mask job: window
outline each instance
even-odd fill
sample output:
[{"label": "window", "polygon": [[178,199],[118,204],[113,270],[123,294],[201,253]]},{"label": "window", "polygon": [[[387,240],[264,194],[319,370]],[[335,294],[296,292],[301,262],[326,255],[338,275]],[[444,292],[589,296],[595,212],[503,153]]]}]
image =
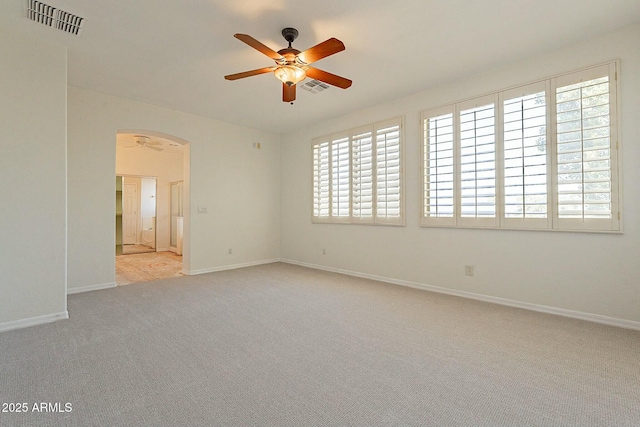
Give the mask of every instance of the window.
[{"label": "window", "polygon": [[356,133],[352,138],[352,200],[352,218],[354,222],[372,222],[373,218],[373,191],[374,187],[373,182],[373,155],[374,149],[371,129],[365,129]]},{"label": "window", "polygon": [[321,222],[404,225],[403,207],[402,118],[397,118],[344,132],[325,138],[315,139],[312,144],[313,160],[313,222]]},{"label": "window", "polygon": [[547,133],[548,111],[547,104],[548,82],[542,82],[506,91],[501,94],[503,126],[503,197],[502,202],[505,226],[512,228],[549,228],[549,189],[548,170],[551,163],[548,157],[550,152],[547,148],[549,140]]},{"label": "window", "polygon": [[423,217],[430,218],[434,223],[450,225],[454,225],[454,161],[453,108],[447,107],[432,112],[432,116],[423,119],[423,197]]},{"label": "window", "polygon": [[618,145],[616,120],[617,63],[611,63],[443,107],[422,112],[423,141],[422,152],[422,225],[472,227],[609,231],[620,231],[617,149]]},{"label": "window", "polygon": [[459,138],[460,150],[459,154],[460,218],[461,224],[470,225],[494,225],[496,216],[496,127],[495,118],[496,112],[495,97],[491,96],[459,104]]},{"label": "window", "polygon": [[376,149],[376,164],[375,168],[376,174],[376,215],[378,222],[394,224],[401,223],[402,219],[401,214],[401,166],[400,133],[401,127],[399,121],[395,120],[387,123],[383,123],[378,126],[375,132],[376,138],[375,151]]},{"label": "window", "polygon": [[331,141],[331,214],[333,218],[338,218],[348,220],[350,213],[350,173],[351,167],[350,163],[349,142],[349,138],[345,137]]},{"label": "window", "polygon": [[559,224],[566,229],[610,229],[615,230],[619,228],[618,207],[617,153],[616,100],[616,63],[609,65],[554,79],[555,111],[556,166],[554,171],[557,188],[557,206],[555,214]]},{"label": "window", "polygon": [[330,186],[329,163],[329,142],[324,141],[313,146],[314,180],[314,197],[313,199],[314,207],[313,217],[328,217],[330,212],[329,209]]}]

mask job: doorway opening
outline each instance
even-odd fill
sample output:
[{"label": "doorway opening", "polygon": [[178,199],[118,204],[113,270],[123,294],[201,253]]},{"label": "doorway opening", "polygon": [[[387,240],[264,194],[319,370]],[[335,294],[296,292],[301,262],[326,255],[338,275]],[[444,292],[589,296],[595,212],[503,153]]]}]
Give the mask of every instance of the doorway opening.
[{"label": "doorway opening", "polygon": [[116,285],[122,285],[178,276],[188,269],[188,233],[188,212],[187,208],[189,175],[189,143],[173,136],[146,130],[119,130],[116,136],[116,198],[115,257]]}]

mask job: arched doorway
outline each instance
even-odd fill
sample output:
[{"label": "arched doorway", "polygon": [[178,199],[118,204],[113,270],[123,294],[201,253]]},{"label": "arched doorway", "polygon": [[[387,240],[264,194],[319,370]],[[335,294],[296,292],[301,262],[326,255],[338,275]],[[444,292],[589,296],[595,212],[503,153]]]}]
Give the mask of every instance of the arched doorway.
[{"label": "arched doorway", "polygon": [[[116,229],[116,283],[120,285],[176,276],[190,269],[190,216],[189,207],[190,169],[190,143],[178,137],[160,132],[141,129],[118,129],[116,136]],[[175,206],[176,195],[171,193],[175,188],[175,183],[180,183],[179,203],[181,207],[178,218],[172,210]],[[155,191],[150,191],[149,181],[155,183]],[[128,252],[135,254],[126,257],[121,254]],[[179,232],[176,228],[179,222],[181,226]]]}]

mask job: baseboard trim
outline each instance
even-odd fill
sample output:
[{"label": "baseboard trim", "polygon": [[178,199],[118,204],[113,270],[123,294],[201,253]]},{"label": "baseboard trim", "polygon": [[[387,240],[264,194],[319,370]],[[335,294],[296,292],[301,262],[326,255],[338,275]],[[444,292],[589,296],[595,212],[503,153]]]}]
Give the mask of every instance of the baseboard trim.
[{"label": "baseboard trim", "polygon": [[567,317],[633,330],[640,330],[640,322],[616,318],[595,314],[530,303],[514,300],[446,288],[408,281],[347,270],[293,260],[287,259],[281,259],[280,261],[285,263],[332,272],[394,284],[444,294],[482,301],[496,304]]},{"label": "baseboard trim", "polygon": [[108,283],[91,285],[80,287],[71,288],[67,290],[67,295],[75,294],[80,293],[92,291],[105,289],[112,288],[117,286],[115,282],[110,282]]},{"label": "baseboard trim", "polygon": [[222,271],[236,269],[274,263],[282,261],[279,259],[269,259],[267,260],[253,261],[251,262],[235,264],[204,269],[194,270],[189,271],[185,270],[182,270],[182,273],[186,275],[196,275],[209,273]]},{"label": "baseboard trim", "polygon": [[39,325],[44,324],[51,323],[60,320],[69,319],[68,311],[65,310],[64,312],[57,313],[39,316],[23,319],[2,323],[0,325],[0,332],[3,332],[18,329]]}]

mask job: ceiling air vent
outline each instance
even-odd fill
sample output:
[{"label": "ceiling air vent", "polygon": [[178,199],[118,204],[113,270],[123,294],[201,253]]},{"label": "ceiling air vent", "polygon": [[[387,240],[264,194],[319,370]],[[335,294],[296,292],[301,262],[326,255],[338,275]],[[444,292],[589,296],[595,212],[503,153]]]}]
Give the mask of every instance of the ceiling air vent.
[{"label": "ceiling air vent", "polygon": [[31,20],[47,26],[55,28],[71,34],[78,35],[82,29],[84,18],[74,15],[36,0],[26,0],[26,17]]},{"label": "ceiling air vent", "polygon": [[306,90],[312,93],[318,93],[329,88],[329,85],[314,79],[307,82],[303,85],[302,84],[302,89]]}]

